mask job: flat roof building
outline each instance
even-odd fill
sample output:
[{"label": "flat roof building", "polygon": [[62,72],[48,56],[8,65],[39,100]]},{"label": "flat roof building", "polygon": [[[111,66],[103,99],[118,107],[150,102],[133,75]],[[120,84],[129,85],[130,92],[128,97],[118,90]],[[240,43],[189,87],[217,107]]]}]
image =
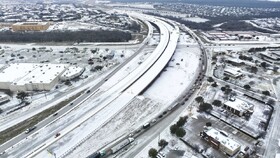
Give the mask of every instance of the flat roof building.
[{"label": "flat roof building", "polygon": [[234,78],[239,78],[244,74],[241,73],[239,68],[227,67],[224,69],[224,75],[227,76]]},{"label": "flat roof building", "polygon": [[236,98],[235,101],[228,101],[224,103],[224,108],[237,115],[241,117],[248,113],[248,114],[252,114],[254,110],[254,106],[240,99]]},{"label": "flat roof building", "polygon": [[66,80],[70,80],[80,76],[85,70],[85,68],[76,66],[72,66],[68,67],[66,71],[62,74],[60,78],[65,81]]},{"label": "flat roof building", "polygon": [[19,22],[12,25],[12,30],[15,31],[44,31],[48,29],[50,25],[50,23],[48,22]]},{"label": "flat roof building", "polygon": [[215,148],[220,150],[231,156],[235,155],[236,153],[240,151],[241,145],[236,141],[228,137],[228,135],[222,131],[220,131],[211,127],[208,127],[200,134],[203,139],[204,139],[211,145]]},{"label": "flat roof building", "polygon": [[60,77],[63,72],[67,69],[68,65],[64,64],[44,64],[24,63],[19,63],[15,64],[10,65],[0,73],[0,89],[5,89],[13,91],[24,91],[45,90],[51,90],[59,80]]}]

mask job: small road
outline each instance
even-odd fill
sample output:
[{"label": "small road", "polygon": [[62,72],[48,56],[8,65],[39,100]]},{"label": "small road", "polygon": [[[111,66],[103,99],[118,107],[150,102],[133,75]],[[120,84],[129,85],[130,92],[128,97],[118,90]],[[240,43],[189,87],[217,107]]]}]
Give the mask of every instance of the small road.
[{"label": "small road", "polygon": [[274,110],[275,112],[272,118],[272,120],[270,124],[270,129],[269,127],[268,132],[266,136],[267,141],[266,144],[265,152],[263,157],[266,158],[274,158],[277,153],[280,153],[280,148],[279,144],[280,140],[280,131],[279,133],[280,125],[279,121],[280,119],[280,112],[279,103],[278,101],[274,107]]}]

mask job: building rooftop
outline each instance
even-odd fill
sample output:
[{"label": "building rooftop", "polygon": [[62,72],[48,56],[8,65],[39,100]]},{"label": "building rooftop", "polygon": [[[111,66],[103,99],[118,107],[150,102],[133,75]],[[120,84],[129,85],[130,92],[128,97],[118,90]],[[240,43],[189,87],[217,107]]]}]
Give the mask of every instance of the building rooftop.
[{"label": "building rooftop", "polygon": [[24,63],[15,63],[17,64],[12,64],[10,65],[5,69],[1,72],[0,73],[0,82],[13,82],[23,77],[27,74],[31,72],[35,69],[37,65],[36,64]]},{"label": "building rooftop", "polygon": [[210,128],[209,130],[205,132],[207,135],[213,138],[222,144],[229,149],[233,151],[241,147],[241,145],[239,143],[232,139],[228,137],[220,131],[217,130],[213,128]]},{"label": "building rooftop", "polygon": [[4,82],[9,83],[16,85],[23,85],[27,83],[49,83],[63,72],[69,66],[66,64],[47,64],[27,63],[15,63],[17,64],[12,64],[10,65],[1,72],[0,73],[0,82]]},{"label": "building rooftop", "polygon": [[228,101],[224,103],[225,105],[237,110],[241,112],[244,112],[252,109],[253,107],[253,105],[250,105],[246,102],[238,98],[236,98],[235,101]]},{"label": "building rooftop", "polygon": [[35,64],[35,69],[19,80],[15,82],[13,82],[13,84],[18,85],[23,85],[29,83],[49,83],[51,82],[62,73],[63,73],[67,66],[66,64]]},{"label": "building rooftop", "polygon": [[75,66],[71,66],[67,68],[67,70],[63,73],[61,77],[64,78],[71,78],[73,76],[77,76],[75,75],[79,74],[84,71],[84,68],[82,67]]},{"label": "building rooftop", "polygon": [[239,76],[243,74],[241,73],[239,68],[230,67],[226,67],[224,70],[224,72],[228,73],[234,76]]},{"label": "building rooftop", "polygon": [[49,23],[47,22],[19,22],[12,25],[27,25],[25,26],[32,25],[46,25]]}]

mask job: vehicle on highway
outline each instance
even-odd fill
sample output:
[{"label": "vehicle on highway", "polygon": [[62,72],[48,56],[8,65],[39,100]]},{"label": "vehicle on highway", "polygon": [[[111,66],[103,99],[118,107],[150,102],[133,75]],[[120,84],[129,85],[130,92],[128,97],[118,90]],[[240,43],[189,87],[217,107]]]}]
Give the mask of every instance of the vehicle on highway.
[{"label": "vehicle on highway", "polygon": [[146,123],[143,125],[143,129],[145,129],[149,127],[150,127],[150,123]]},{"label": "vehicle on highway", "polygon": [[62,134],[59,133],[58,132],[55,136],[56,139],[58,137]]},{"label": "vehicle on highway", "polygon": [[57,116],[58,114],[58,112],[57,112],[53,114],[53,116]]},{"label": "vehicle on highway", "polygon": [[73,104],[73,102],[71,102],[70,105],[71,107]]},{"label": "vehicle on highway", "polygon": [[90,90],[87,90],[86,93],[90,93]]},{"label": "vehicle on highway", "polygon": [[102,156],[100,152],[97,152],[89,156],[87,157],[89,158],[101,158],[101,156]]},{"label": "vehicle on highway", "polygon": [[107,77],[104,81],[106,81],[104,82],[108,81],[108,79]]},{"label": "vehicle on highway", "polygon": [[36,130],[36,126],[32,126],[34,127],[31,127],[27,129],[26,129],[25,133],[27,134],[34,130],[35,128]]},{"label": "vehicle on highway", "polygon": [[141,132],[141,128],[137,130],[134,132],[137,133]]},{"label": "vehicle on highway", "polygon": [[122,141],[110,149],[112,154],[114,154],[122,149],[128,145],[135,140],[133,139],[135,138],[130,137]]}]

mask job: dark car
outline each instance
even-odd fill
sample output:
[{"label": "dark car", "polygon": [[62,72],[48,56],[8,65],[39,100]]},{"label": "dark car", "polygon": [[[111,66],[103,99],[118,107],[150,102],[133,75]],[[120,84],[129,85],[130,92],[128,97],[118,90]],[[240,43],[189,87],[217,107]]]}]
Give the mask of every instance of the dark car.
[{"label": "dark car", "polygon": [[58,137],[62,134],[59,133],[58,132],[55,136],[56,139]]},{"label": "dark car", "polygon": [[90,93],[90,90],[87,90],[86,93]]},{"label": "dark car", "polygon": [[32,126],[34,127],[31,127],[27,129],[26,129],[25,133],[27,134],[34,130],[35,128],[36,130],[36,126]]}]

